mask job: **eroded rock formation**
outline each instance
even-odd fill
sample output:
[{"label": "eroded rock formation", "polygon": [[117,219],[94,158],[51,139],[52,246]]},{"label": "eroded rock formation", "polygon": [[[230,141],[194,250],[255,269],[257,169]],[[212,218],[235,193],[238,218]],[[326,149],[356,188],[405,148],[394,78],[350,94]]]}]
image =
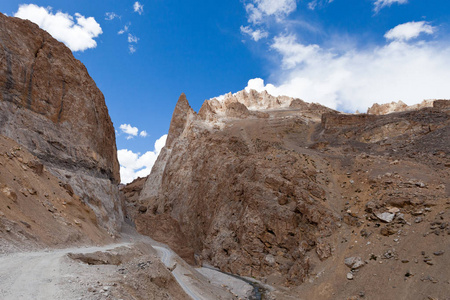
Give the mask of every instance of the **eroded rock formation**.
[{"label": "eroded rock formation", "polygon": [[[317,104],[308,104],[300,100],[284,97],[276,98],[265,93],[259,94],[254,91],[244,92],[228,96],[222,101],[215,100],[205,101],[198,115],[191,109],[184,95],[178,100],[172,120],[167,143],[141,193],[140,200],[149,208],[146,213],[137,215],[136,223],[139,230],[161,240],[164,235],[156,227],[147,225],[166,220],[172,224],[169,228],[175,228],[174,221],[178,223],[181,230],[171,231],[171,240],[164,239],[176,249],[182,244],[184,249],[178,252],[186,258],[194,252],[198,260],[206,260],[226,271],[248,276],[265,276],[276,272],[283,274],[289,283],[298,283],[307,275],[309,262],[306,253],[317,248],[322,259],[330,255],[330,247],[326,241],[336,227],[337,216],[325,200],[335,193],[331,189],[324,189],[317,180],[316,162],[300,151],[285,148],[279,132],[284,135],[290,130],[299,131],[300,136],[295,137],[306,140],[312,133],[307,124],[320,121],[321,113],[333,111]],[[257,103],[263,103],[265,110],[251,110],[244,103],[258,107]],[[292,115],[290,106],[303,108],[302,113]]]},{"label": "eroded rock formation", "polygon": [[66,46],[52,38],[48,33],[29,21],[8,17],[0,14],[0,134],[7,136],[24,146],[44,163],[48,169],[65,182],[69,183],[77,194],[94,209],[100,223],[113,233],[122,219],[122,215],[117,185],[120,181],[119,166],[116,154],[115,132],[102,94],[82,63],[77,60]]},{"label": "eroded rock formation", "polygon": [[435,100],[425,100],[421,102],[421,103],[409,106],[403,102],[402,101],[394,102],[383,104],[379,104],[375,103],[367,110],[367,114],[380,115],[388,114],[393,112],[397,112],[417,110],[422,108],[429,107],[433,107],[433,104]]},{"label": "eroded rock formation", "polygon": [[[169,244],[186,258],[192,258],[193,252],[197,263],[207,262],[227,272],[255,277],[274,284],[297,285],[318,272],[317,266],[326,265],[329,259],[334,261],[349,251],[342,248],[358,231],[364,237],[375,231],[382,237],[398,231],[405,226],[407,217],[427,205],[444,205],[449,196],[449,190],[444,183],[449,178],[448,167],[450,124],[448,101],[436,101],[433,107],[381,115],[355,114],[342,114],[317,104],[308,104],[299,99],[272,96],[262,93],[244,91],[221,99],[206,100],[198,114],[191,109],[184,95],[180,97],[173,116],[167,144],[161,153],[139,196],[137,207],[145,206],[135,217],[138,230]],[[378,216],[393,210],[394,220],[380,228]],[[411,170],[426,170],[426,175]],[[398,211],[391,207],[402,207]],[[155,226],[166,222],[165,226]]]}]

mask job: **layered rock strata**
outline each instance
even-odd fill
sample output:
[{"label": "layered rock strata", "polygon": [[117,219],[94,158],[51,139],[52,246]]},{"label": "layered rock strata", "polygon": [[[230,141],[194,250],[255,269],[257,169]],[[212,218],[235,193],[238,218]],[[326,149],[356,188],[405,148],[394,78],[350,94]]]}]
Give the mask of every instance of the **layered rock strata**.
[{"label": "layered rock strata", "polygon": [[65,247],[90,244],[112,243],[112,238],[98,226],[97,219],[92,209],[78,197],[69,184],[63,182],[50,173],[47,169],[36,157],[32,155],[22,146],[0,134],[0,254],[28,250],[45,247]]},{"label": "layered rock strata", "polygon": [[29,21],[8,17],[0,14],[0,134],[7,136],[24,146],[44,163],[47,168],[62,180],[70,184],[78,195],[95,210],[100,223],[112,233],[117,229],[122,219],[120,200],[117,185],[120,181],[119,166],[116,154],[115,132],[106,107],[104,97],[88,73],[84,65],[76,59],[65,45],[52,38],[48,33]]}]

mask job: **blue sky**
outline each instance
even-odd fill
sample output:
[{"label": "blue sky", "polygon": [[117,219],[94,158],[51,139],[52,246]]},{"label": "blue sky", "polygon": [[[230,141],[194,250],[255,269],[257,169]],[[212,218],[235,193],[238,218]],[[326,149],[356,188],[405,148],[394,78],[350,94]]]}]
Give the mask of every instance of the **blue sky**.
[{"label": "blue sky", "polygon": [[[33,20],[71,48],[76,58],[83,62],[105,96],[109,111],[117,132],[117,143],[124,181],[129,181],[134,177],[148,173],[164,141],[154,142],[167,133],[174,106],[180,94],[185,92],[194,109],[198,111],[204,100],[230,92],[236,92],[245,88],[264,89],[275,95],[285,94],[346,111],[365,110],[374,102],[387,102],[401,100],[409,104],[432,98],[450,98],[450,39],[450,0],[268,0],[186,1],[163,0],[119,1],[38,1],[28,2],[9,0],[0,2],[0,12]],[[62,13],[59,19],[53,19],[58,12]],[[74,24],[65,24],[71,17]]]}]

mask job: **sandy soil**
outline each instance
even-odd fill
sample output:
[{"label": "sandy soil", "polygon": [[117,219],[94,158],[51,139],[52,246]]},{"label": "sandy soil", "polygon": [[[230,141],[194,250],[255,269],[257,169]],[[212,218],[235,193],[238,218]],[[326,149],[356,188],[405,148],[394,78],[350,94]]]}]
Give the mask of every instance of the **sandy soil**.
[{"label": "sandy soil", "polygon": [[84,245],[105,245],[113,242],[113,238],[103,229],[98,224],[96,216],[92,210],[79,196],[75,194],[71,186],[63,182],[56,177],[34,156],[21,146],[12,140],[0,135],[0,253],[11,253],[34,250],[38,251],[44,248],[66,248]]}]

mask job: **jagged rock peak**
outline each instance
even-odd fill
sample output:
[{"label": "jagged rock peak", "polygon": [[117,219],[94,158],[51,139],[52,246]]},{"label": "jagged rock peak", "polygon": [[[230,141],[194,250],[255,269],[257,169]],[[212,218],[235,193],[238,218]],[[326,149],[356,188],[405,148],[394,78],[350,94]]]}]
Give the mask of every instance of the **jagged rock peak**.
[{"label": "jagged rock peak", "polygon": [[195,116],[196,114],[194,110],[191,107],[184,93],[182,93],[179,98],[175,107],[172,117],[170,125],[168,137],[166,143],[167,146],[170,147],[175,139],[179,137],[183,132],[186,127],[189,120],[191,116]]},{"label": "jagged rock peak", "polygon": [[245,118],[249,117],[264,118],[268,117],[267,113],[271,111],[280,110],[297,110],[317,114],[319,117],[322,113],[334,111],[317,103],[308,103],[300,99],[286,96],[273,96],[266,91],[258,92],[255,90],[243,90],[233,94],[229,93],[220,97],[211,99],[204,102],[199,112],[200,119],[212,122],[222,119],[233,118]]},{"label": "jagged rock peak", "polygon": [[294,99],[297,100],[302,101],[302,100],[286,96],[278,96],[276,97],[271,95],[266,91],[258,92],[255,90],[251,90],[247,92],[245,89],[234,94],[230,93],[227,94],[220,99],[216,98],[212,99],[212,106],[218,111],[225,111],[228,106],[229,105],[234,102],[238,102],[243,104],[250,110],[266,110],[273,109],[288,108],[291,104]]},{"label": "jagged rock peak", "polygon": [[418,110],[422,108],[429,107],[433,107],[433,104],[435,100],[423,100],[421,103],[409,106],[400,100],[401,101],[382,104],[375,103],[367,110],[367,114],[378,115],[383,115],[395,112]]}]

